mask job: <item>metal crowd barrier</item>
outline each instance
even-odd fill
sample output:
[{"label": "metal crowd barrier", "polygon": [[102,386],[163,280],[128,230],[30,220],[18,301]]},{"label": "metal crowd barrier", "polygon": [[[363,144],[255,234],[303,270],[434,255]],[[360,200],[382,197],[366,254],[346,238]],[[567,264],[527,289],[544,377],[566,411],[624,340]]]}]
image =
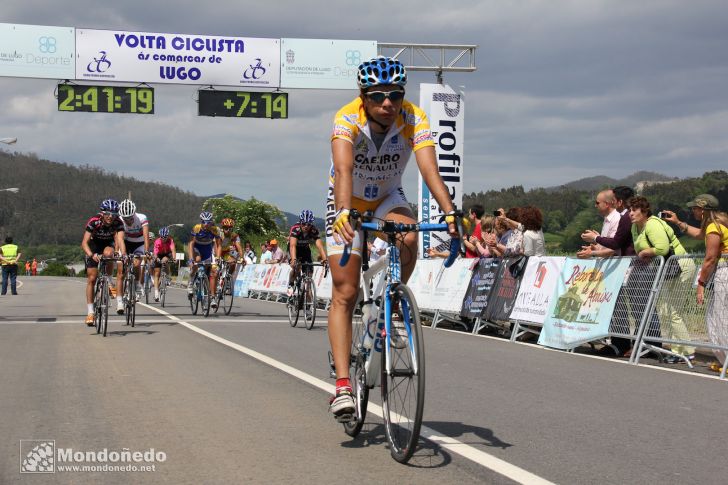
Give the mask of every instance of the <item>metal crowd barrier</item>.
[{"label": "metal crowd barrier", "polygon": [[[683,359],[692,369],[693,365],[687,356],[694,354],[696,348],[711,349],[722,365],[720,377],[725,379],[728,362],[727,354],[728,350],[728,254],[724,254],[719,261],[717,269],[706,284],[703,305],[698,305],[696,294],[698,277],[704,258],[703,254],[690,254],[678,256],[672,256],[668,259],[662,272],[650,306],[647,311],[639,332],[637,349],[633,354],[633,363],[639,363],[639,359],[650,351],[676,356]],[[679,274],[673,277],[669,276],[679,270]],[[652,324],[647,326],[648,319]]]}]

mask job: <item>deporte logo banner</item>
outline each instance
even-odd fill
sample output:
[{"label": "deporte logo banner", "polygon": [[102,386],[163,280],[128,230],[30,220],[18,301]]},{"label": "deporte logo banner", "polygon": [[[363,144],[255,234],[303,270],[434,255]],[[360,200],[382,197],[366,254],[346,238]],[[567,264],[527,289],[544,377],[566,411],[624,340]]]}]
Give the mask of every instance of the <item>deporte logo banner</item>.
[{"label": "deporte logo banner", "polygon": [[363,61],[376,57],[377,45],[376,41],[336,40],[324,39],[302,39],[282,38],[281,43],[281,87],[287,88],[340,89],[357,89],[357,68]]},{"label": "deporte logo banner", "polygon": [[279,86],[280,76],[280,39],[250,38],[161,33],[76,29],[76,48],[75,77],[79,80],[188,84],[274,88]]},{"label": "deporte logo banner", "polygon": [[58,79],[73,79],[75,71],[74,55],[75,45],[75,29],[71,27],[42,26],[0,23],[0,76]]},{"label": "deporte logo banner", "polygon": [[592,341],[608,335],[610,322],[616,301],[630,263],[630,258],[615,258],[583,260],[567,257],[555,289],[538,343],[545,346],[563,349],[573,348],[584,342]]}]

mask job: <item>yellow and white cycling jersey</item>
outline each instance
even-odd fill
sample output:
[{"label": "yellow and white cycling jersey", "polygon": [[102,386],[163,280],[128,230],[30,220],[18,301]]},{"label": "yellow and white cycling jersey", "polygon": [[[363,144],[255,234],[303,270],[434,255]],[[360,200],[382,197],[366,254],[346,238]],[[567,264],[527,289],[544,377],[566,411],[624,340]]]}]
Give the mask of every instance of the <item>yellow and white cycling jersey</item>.
[{"label": "yellow and white cycling jersey", "polygon": [[[357,98],[342,108],[336,115],[331,139],[343,139],[352,143],[354,151],[354,160],[352,178],[353,189],[351,207],[361,212],[372,211],[376,217],[382,218],[395,208],[401,207],[410,208],[401,185],[401,179],[412,152],[425,147],[435,146],[426,115],[419,107],[405,100],[402,103],[401,111],[383,139],[378,150],[373,139],[361,98]],[[329,176],[329,184],[327,198],[327,209],[325,218],[327,251],[329,255],[342,253],[345,245],[334,242],[332,226],[335,218],[336,209],[334,201],[334,167],[332,161]],[[352,245],[352,254],[361,254],[361,236],[357,234]]]},{"label": "yellow and white cycling jersey", "polygon": [[[401,185],[401,178],[411,153],[427,146],[435,146],[426,115],[419,107],[404,99],[401,110],[378,150],[373,140],[361,98],[358,97],[340,109],[335,118],[331,140],[342,139],[349,141],[354,147],[353,188],[353,197],[368,201],[383,199]],[[334,173],[332,161],[330,173],[330,184],[333,184]]]}]

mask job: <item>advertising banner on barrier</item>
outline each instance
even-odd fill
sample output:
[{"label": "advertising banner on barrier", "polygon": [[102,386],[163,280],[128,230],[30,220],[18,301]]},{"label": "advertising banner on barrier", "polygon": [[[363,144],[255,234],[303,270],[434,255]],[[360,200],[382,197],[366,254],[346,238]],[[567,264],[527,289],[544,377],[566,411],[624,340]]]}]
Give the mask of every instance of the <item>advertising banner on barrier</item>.
[{"label": "advertising banner on barrier", "polygon": [[[435,145],[439,172],[450,194],[452,201],[458,208],[462,209],[464,120],[464,95],[447,85],[422,83],[420,87],[420,106],[427,115]],[[419,178],[419,188],[418,213],[420,219],[434,223],[442,213],[439,204],[432,196],[420,173]],[[418,258],[428,258],[427,251],[430,247],[440,250],[447,250],[450,237],[444,232],[420,232]]]},{"label": "advertising banner on barrier", "polygon": [[363,61],[375,57],[377,52],[377,41],[281,38],[281,88],[343,89],[357,90],[357,68]]},{"label": "advertising banner on barrier", "polygon": [[0,76],[57,79],[73,79],[75,74],[75,29],[71,27],[62,27],[16,24],[0,23]]},{"label": "advertising banner on barrier", "polygon": [[498,270],[497,285],[495,291],[490,295],[490,299],[484,319],[494,322],[508,322],[517,296],[519,287],[522,281],[521,277],[515,278],[511,273],[510,267],[519,260],[519,257],[504,259]]},{"label": "advertising banner on barrier", "polygon": [[466,259],[457,259],[450,268],[444,268],[444,260],[440,259],[438,262],[441,268],[435,279],[435,287],[432,294],[432,299],[427,305],[444,312],[457,313],[461,312],[462,301],[467,290],[472,273],[471,265],[471,261]]},{"label": "advertising banner on barrier", "polygon": [[515,302],[509,318],[513,320],[543,324],[566,258],[562,257],[530,256],[524,273],[523,273]]},{"label": "advertising banner on barrier", "polygon": [[608,336],[611,316],[630,261],[626,258],[615,258],[583,260],[572,258],[567,258],[557,283],[538,342],[541,345],[562,349],[570,349],[583,343]]},{"label": "advertising banner on barrier", "polygon": [[246,265],[242,270],[238,271],[237,276],[235,280],[234,287],[234,296],[239,297],[247,297],[249,293],[249,287],[253,279],[255,274],[255,270],[254,265]]},{"label": "advertising banner on barrier", "polygon": [[472,273],[471,279],[462,302],[460,316],[468,318],[477,318],[482,316],[488,307],[491,294],[495,286],[499,268],[501,264],[501,258],[482,258],[465,260],[475,263]]},{"label": "advertising banner on barrier", "polygon": [[280,85],[280,40],[276,39],[138,32],[106,30],[76,29],[76,49],[75,78],[79,80],[213,85],[264,88],[274,88]]}]

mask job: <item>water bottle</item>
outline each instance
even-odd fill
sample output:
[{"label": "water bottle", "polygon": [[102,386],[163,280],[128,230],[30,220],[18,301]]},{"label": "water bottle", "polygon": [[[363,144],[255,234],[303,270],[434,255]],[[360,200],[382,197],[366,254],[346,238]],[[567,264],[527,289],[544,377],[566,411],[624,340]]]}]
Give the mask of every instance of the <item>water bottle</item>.
[{"label": "water bottle", "polygon": [[377,329],[376,327],[378,310],[376,306],[372,303],[368,303],[362,306],[362,322],[365,327],[365,336],[363,345],[365,349],[371,349],[374,340],[374,336]]}]

